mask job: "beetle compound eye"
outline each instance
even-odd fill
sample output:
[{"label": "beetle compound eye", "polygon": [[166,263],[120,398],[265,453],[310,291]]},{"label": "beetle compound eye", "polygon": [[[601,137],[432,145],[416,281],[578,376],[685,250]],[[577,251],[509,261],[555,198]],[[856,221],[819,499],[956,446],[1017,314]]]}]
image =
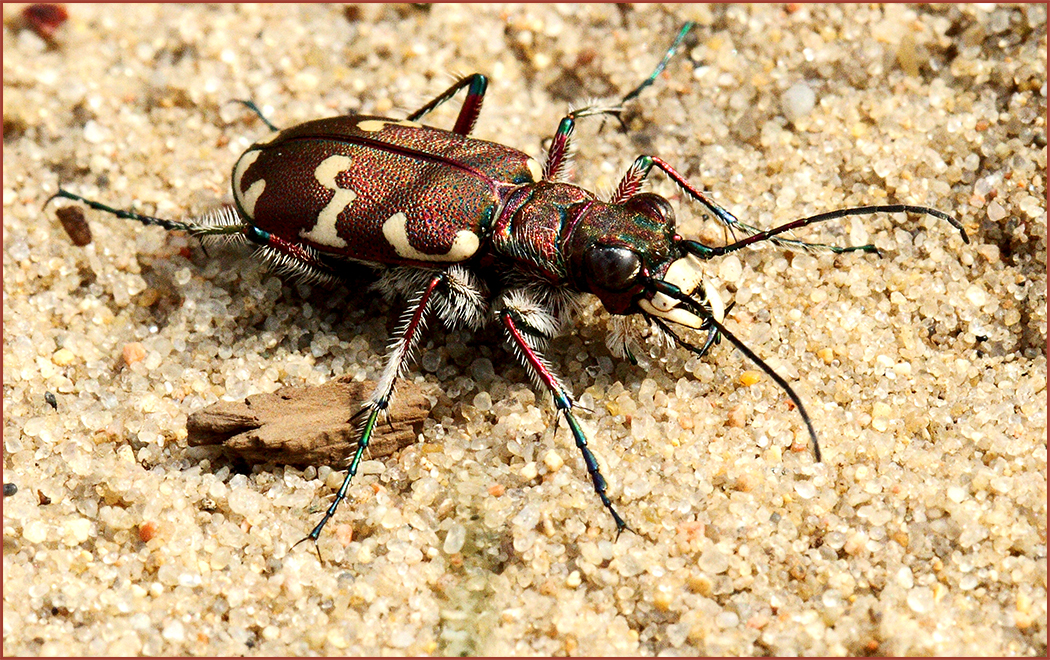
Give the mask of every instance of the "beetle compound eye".
[{"label": "beetle compound eye", "polygon": [[665,224],[675,225],[675,215],[674,210],[670,203],[664,198],[654,193],[640,193],[630,198],[626,203],[627,207],[650,218],[659,220]]},{"label": "beetle compound eye", "polygon": [[620,247],[598,247],[587,251],[585,258],[587,283],[593,289],[614,292],[624,291],[634,285],[641,268],[641,260],[638,254],[626,248]]}]

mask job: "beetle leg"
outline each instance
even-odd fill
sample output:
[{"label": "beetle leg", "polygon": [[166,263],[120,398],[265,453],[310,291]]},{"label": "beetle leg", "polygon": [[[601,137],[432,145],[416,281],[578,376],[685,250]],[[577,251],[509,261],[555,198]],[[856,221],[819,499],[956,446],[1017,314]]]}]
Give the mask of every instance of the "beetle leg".
[{"label": "beetle leg", "polygon": [[484,324],[487,307],[487,294],[481,281],[472,271],[457,264],[450,267],[447,271],[442,293],[435,301],[435,312],[450,331],[460,327],[477,330]]},{"label": "beetle leg", "polygon": [[186,231],[190,233],[199,233],[204,227],[201,223],[194,220],[186,221],[175,221],[142,214],[136,212],[115,208],[59,188],[57,192],[45,201],[44,208],[55,199],[67,199],[80,202],[95,210],[101,211],[122,219],[133,220],[147,226],[159,226],[167,230],[176,231]]},{"label": "beetle leg", "polygon": [[146,226],[159,226],[170,231],[184,231],[201,240],[203,246],[208,239],[225,239],[233,242],[242,241],[254,243],[263,257],[277,273],[293,275],[301,281],[329,284],[338,278],[335,271],[322,261],[316,251],[308,247],[288,241],[245,222],[239,212],[231,205],[224,205],[188,220],[175,221],[115,208],[70,192],[60,188],[45,204],[45,206],[57,197],[81,202],[93,209],[108,213],[122,219],[134,220]]},{"label": "beetle leg", "polygon": [[620,114],[625,104],[635,98],[646,88],[653,84],[665,68],[688,33],[696,23],[690,21],[683,24],[673,42],[651,74],[640,84],[628,93],[614,106],[594,106],[579,109],[571,112],[562,119],[553,139],[544,169],[543,179],[549,181],[562,181],[569,161],[570,145],[571,137],[575,127],[575,120],[587,116],[602,114],[615,116],[623,124]]},{"label": "beetle leg", "polygon": [[451,98],[464,87],[468,87],[467,96],[461,108],[452,132],[464,136],[469,135],[473,128],[480,113],[483,100],[487,87],[487,78],[482,74],[474,73],[459,80],[443,93],[406,118],[411,121],[417,121]]},{"label": "beetle leg", "polygon": [[[476,331],[483,325],[487,309],[488,291],[475,273],[459,264],[455,264],[442,272],[445,279],[437,292],[432,304],[436,315],[450,331],[463,327]],[[384,270],[373,286],[389,299],[401,296],[411,299],[423,288],[427,286],[435,271],[426,269],[407,267],[392,267]]]},{"label": "beetle leg", "polygon": [[687,21],[681,27],[675,39],[664,55],[661,61],[647,79],[626,95],[621,99],[621,104],[628,102],[639,95],[644,89],[653,84],[665,68],[690,30],[694,27],[695,22],[691,21]]},{"label": "beetle leg", "polygon": [[280,129],[267,119],[259,107],[250,99],[234,99],[228,103],[237,103],[242,105],[252,112],[273,132],[278,132],[282,129]]},{"label": "beetle leg", "polygon": [[[259,254],[276,273],[290,275],[301,282],[317,282],[327,286],[332,284],[338,279],[338,275],[328,265],[321,261],[320,255],[310,247],[292,242],[248,224],[244,224],[227,228],[235,228],[251,242],[258,246]],[[216,234],[220,232],[210,232]]]},{"label": "beetle leg", "polygon": [[560,122],[547,155],[542,177],[544,181],[560,182],[566,179],[568,166],[571,161],[570,155],[571,137],[575,130],[575,121],[577,115],[571,112],[560,121]]},{"label": "beetle leg", "polygon": [[510,342],[536,381],[551,393],[558,411],[563,414],[591,477],[594,489],[603,504],[611,514],[616,525],[618,534],[629,527],[614,508],[606,492],[607,484],[601,473],[596,457],[588,446],[586,437],[572,410],[575,404],[570,393],[537,350],[537,343],[544,341],[554,334],[557,328],[557,320],[527,295],[516,298],[512,295],[505,298],[505,308],[498,314]]},{"label": "beetle leg", "polygon": [[699,202],[714,214],[718,220],[729,227],[746,228],[736,217],[691,185],[686,178],[661,159],[657,157],[643,155],[638,157],[620,181],[610,200],[611,204],[621,204],[640,191],[642,185],[652,170],[654,166],[663,171],[686,192],[688,196]]},{"label": "beetle leg", "polygon": [[576,120],[584,117],[605,114],[615,116],[622,108],[618,106],[591,106],[571,111],[560,121],[549,149],[543,171],[543,180],[557,182],[566,182],[568,166],[571,162],[571,139],[575,129]]},{"label": "beetle leg", "polygon": [[[760,235],[763,231],[743,222],[698,190],[682,175],[662,159],[650,156],[639,156],[619,183],[611,199],[612,204],[621,204],[640,190],[643,183],[654,167],[662,171],[684,190],[687,196],[699,202],[705,207],[721,222],[732,231],[736,229],[750,236]],[[826,250],[837,253],[860,251],[872,253],[878,250],[872,245],[844,247],[784,238],[769,238],[774,244],[809,250]]]},{"label": "beetle leg", "polygon": [[543,171],[543,181],[562,182],[567,180],[568,168],[571,162],[571,139],[575,129],[576,120],[583,117],[601,114],[614,114],[621,109],[617,106],[604,107],[594,106],[572,111],[562,118],[556,131],[549,149]]},{"label": "beetle leg", "polygon": [[368,447],[381,413],[386,411],[393,393],[395,381],[405,370],[424,327],[426,315],[435,292],[445,279],[445,273],[438,273],[431,278],[425,288],[418,293],[406,310],[392,344],[385,368],[375,391],[358,415],[367,413],[357,448],[350,462],[346,476],[333,501],[326,511],[322,519],[307,536],[300,540],[296,545],[309,539],[317,542],[323,528],[334,514],[341,501],[345,498],[351,482],[357,472],[364,453]]},{"label": "beetle leg", "polygon": [[570,140],[575,128],[575,118],[571,113],[560,121],[559,125],[551,144],[544,166],[542,180],[555,182],[563,181],[569,161]]}]

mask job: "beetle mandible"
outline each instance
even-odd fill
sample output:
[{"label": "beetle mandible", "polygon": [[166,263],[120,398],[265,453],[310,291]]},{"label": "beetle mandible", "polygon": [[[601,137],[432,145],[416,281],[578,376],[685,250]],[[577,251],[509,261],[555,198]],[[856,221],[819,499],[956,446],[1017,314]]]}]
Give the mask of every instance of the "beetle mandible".
[{"label": "beetle mandible", "polygon": [[[660,157],[644,155],[636,159],[607,201],[565,180],[571,139],[578,118],[614,114],[656,80],[693,25],[686,22],[652,74],[614,106],[590,106],[570,112],[560,121],[543,165],[516,149],[470,137],[488,85],[485,75],[468,75],[404,120],[352,114],[311,121],[281,131],[272,126],[275,134],[252,145],[235,163],[232,174],[234,204],[186,221],[173,221],[111,207],[61,189],[52,197],[74,200],[119,217],[203,237],[221,236],[252,244],[275,269],[309,280],[338,280],[340,263],[357,262],[378,271],[377,288],[410,300],[391,340],[389,355],[375,391],[357,416],[363,419],[359,444],[349,463],[347,475],[324,516],[305,538],[315,542],[345,496],[379,420],[389,404],[397,379],[408,366],[430,312],[448,328],[478,329],[487,323],[499,323],[510,346],[541,390],[547,390],[572,434],[601,503],[612,515],[618,534],[629,527],[608,498],[606,482],[574,412],[575,400],[543,355],[544,345],[564,327],[582,294],[593,294],[615,319],[638,314],[680,346],[702,357],[723,336],[768,374],[798,407],[819,462],[819,445],[808,413],[791,386],[724,326],[726,304],[705,277],[703,262],[767,240],[792,248],[876,252],[873,245],[842,247],[804,242],[783,235],[792,230],[842,217],[876,213],[924,213],[950,222],[969,242],[961,222],[934,208],[898,204],[846,208],[799,219],[765,231],[744,223],[709,198]],[[640,190],[655,167],[728,229],[747,236],[725,245],[711,246],[678,235],[672,205],[663,197]],[[466,97],[451,131],[421,125],[418,120],[465,89]],[[671,325],[707,334],[701,342],[691,343]]]}]

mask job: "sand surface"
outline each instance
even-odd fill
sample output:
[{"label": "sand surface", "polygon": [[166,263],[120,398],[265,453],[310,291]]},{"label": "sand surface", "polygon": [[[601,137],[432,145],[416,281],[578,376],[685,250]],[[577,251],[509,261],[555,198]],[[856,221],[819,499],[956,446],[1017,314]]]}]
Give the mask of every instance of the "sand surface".
[{"label": "sand surface", "polygon": [[[1046,6],[431,6],[165,6],[73,6],[52,47],[16,23],[19,6],[4,5],[3,280],[4,479],[20,489],[4,502],[3,653],[11,655],[604,654],[1045,655],[1046,642]],[[229,199],[232,164],[267,128],[231,99],[252,98],[279,127],[350,111],[402,118],[448,87],[456,73],[485,72],[491,82],[475,135],[542,157],[568,104],[616,98],[646,77],[686,18],[700,22],[686,50],[629,109],[626,134],[614,122],[584,121],[577,134],[576,182],[607,195],[638,154],[659,155],[744,221],[762,227],[845,206],[899,202],[935,206],[961,219],[972,243],[937,218],[901,215],[851,218],[809,230],[798,237],[841,245],[875,244],[884,256],[750,249],[710,262],[710,276],[735,304],[726,324],[792,384],[811,414],[825,458],[815,465],[798,411],[772,380],[725,341],[702,360],[646,337],[635,367],[606,348],[610,319],[593,298],[547,355],[586,409],[578,413],[620,510],[637,532],[620,536],[595,496],[568,432],[492,328],[478,333],[433,331],[411,375],[435,404],[417,445],[366,463],[320,543],[323,565],[309,546],[290,547],[314,525],[342,479],[338,466],[247,465],[186,443],[186,416],[215,402],[339,377],[377,378],[388,333],[401,313],[358,284],[329,291],[283,282],[242,251],[201,248],[184,236],[87,211],[94,241],[76,248],[43,202],[61,184],[83,195],[170,218],[196,214]],[[727,236],[664,178],[654,175],[652,189],[672,199],[683,235],[720,245]],[[427,119],[451,128],[458,102]]]}]

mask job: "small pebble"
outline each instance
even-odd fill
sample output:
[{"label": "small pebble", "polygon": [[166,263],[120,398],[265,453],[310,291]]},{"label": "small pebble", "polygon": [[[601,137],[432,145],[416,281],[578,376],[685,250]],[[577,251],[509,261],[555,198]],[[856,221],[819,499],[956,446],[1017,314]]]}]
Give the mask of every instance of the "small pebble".
[{"label": "small pebble", "polygon": [[442,548],[445,553],[450,555],[460,552],[465,544],[467,533],[465,526],[459,523],[454,523],[449,529],[446,535]]},{"label": "small pebble", "polygon": [[73,352],[65,348],[59,348],[52,356],[52,362],[58,366],[67,366],[75,361],[75,356]]},{"label": "small pebble", "polygon": [[41,543],[48,537],[48,526],[44,523],[40,521],[31,521],[25,525],[22,536],[28,543]]},{"label": "small pebble", "polygon": [[148,521],[138,526],[138,531],[139,537],[142,542],[147,543],[156,536],[158,529],[157,524],[151,521]]},{"label": "small pebble", "polygon": [[759,382],[762,378],[762,374],[757,371],[748,370],[741,373],[739,377],[740,382],[745,386],[749,387]]},{"label": "small pebble", "polygon": [[785,117],[791,122],[795,122],[809,114],[815,106],[816,100],[816,95],[812,88],[805,82],[798,82],[786,90],[781,97],[781,106]]},{"label": "small pebble", "polygon": [[180,642],[185,640],[185,628],[181,621],[175,620],[166,625],[163,629],[161,635],[165,640],[173,642]]},{"label": "small pebble", "polygon": [[927,587],[915,587],[909,591],[906,600],[908,607],[914,612],[918,614],[924,614],[930,612],[934,606],[934,600],[933,591]]},{"label": "small pebble", "polygon": [[813,498],[816,494],[816,488],[812,481],[802,481],[795,483],[794,490],[799,497],[805,500]]},{"label": "small pebble", "polygon": [[698,567],[707,574],[719,574],[725,572],[729,566],[728,557],[715,547],[707,547],[701,554],[698,560]]},{"label": "small pebble", "polygon": [[1007,214],[1002,205],[995,201],[991,201],[987,206],[987,214],[990,221],[997,222],[1005,218]]},{"label": "small pebble", "polygon": [[132,342],[125,345],[122,352],[124,362],[129,366],[144,359],[147,355],[145,347],[139,342]]}]

